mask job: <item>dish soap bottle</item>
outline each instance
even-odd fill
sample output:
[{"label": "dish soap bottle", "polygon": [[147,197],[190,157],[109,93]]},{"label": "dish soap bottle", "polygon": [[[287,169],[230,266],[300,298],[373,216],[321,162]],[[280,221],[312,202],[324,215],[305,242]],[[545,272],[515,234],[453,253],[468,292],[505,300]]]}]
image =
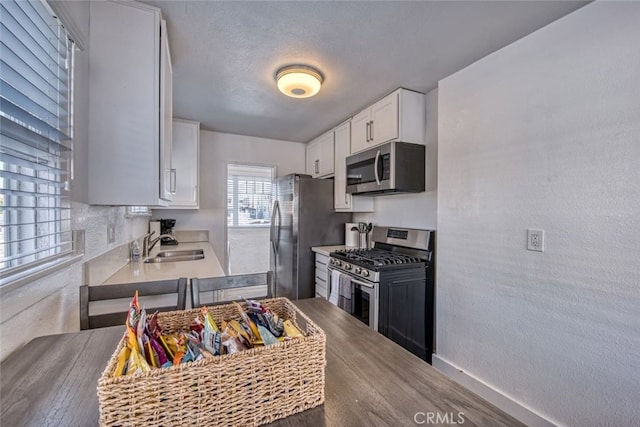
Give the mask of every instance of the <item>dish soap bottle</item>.
[{"label": "dish soap bottle", "polygon": [[140,249],[139,244],[137,240],[134,240],[131,245],[131,262],[134,263],[139,263],[140,259]]}]

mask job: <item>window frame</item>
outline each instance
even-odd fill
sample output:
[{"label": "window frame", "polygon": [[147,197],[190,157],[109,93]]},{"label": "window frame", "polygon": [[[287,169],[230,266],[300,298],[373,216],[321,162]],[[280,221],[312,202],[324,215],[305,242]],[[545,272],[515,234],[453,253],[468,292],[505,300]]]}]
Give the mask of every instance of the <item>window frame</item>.
[{"label": "window frame", "polygon": [[[272,211],[274,197],[273,188],[273,181],[276,176],[276,169],[274,165],[255,164],[240,162],[229,162],[226,168],[226,183],[225,196],[226,215],[225,226],[232,228],[255,228],[270,227],[271,209]],[[239,203],[238,198],[240,194],[246,194],[252,196],[260,196],[264,195],[268,196],[268,201],[266,209],[268,213],[268,217],[266,218],[264,223],[250,224],[243,224],[239,219]],[[243,177],[245,181],[252,181],[254,184],[258,182],[265,183],[269,183],[270,188],[268,193],[263,192],[259,193],[246,193],[248,192],[240,193],[238,190],[238,181],[242,179]],[[234,167],[241,168],[260,168],[270,170],[270,178],[262,177],[259,175],[252,176],[251,174],[234,174],[230,175],[230,168]],[[230,194],[230,176],[233,176],[233,189]],[[229,216],[229,209],[233,209],[232,217],[230,223]],[[231,197],[231,206],[228,204]],[[257,178],[252,180],[246,178]]]},{"label": "window frame", "polygon": [[[66,24],[45,0],[32,0],[28,2],[3,2],[3,12],[12,11],[13,28],[6,27],[6,43],[14,48],[3,60],[3,67],[22,63],[28,66],[27,59],[42,61],[44,73],[50,73],[57,78],[48,82],[55,91],[47,95],[57,104],[44,104],[36,98],[26,96],[30,84],[37,88],[37,79],[44,75],[33,69],[30,77],[18,74],[24,83],[11,85],[3,79],[3,107],[0,117],[3,123],[2,137],[5,143],[1,151],[2,228],[0,276],[0,288],[4,292],[50,274],[81,259],[84,253],[84,232],[72,230],[70,190],[74,172],[73,163],[75,56],[78,46]],[[15,30],[24,31],[25,26],[34,26],[41,32],[26,43],[19,39],[22,45],[9,42]],[[53,137],[27,122],[36,119],[56,130],[58,137]],[[33,107],[21,110],[19,115],[12,114],[19,100]],[[41,115],[44,111],[57,120],[52,124]],[[49,63],[35,53],[46,51]],[[30,119],[26,122],[21,120],[20,114],[27,114]],[[50,71],[57,66],[63,74]],[[24,217],[31,211],[30,220]],[[60,85],[61,78],[67,85]]]}]

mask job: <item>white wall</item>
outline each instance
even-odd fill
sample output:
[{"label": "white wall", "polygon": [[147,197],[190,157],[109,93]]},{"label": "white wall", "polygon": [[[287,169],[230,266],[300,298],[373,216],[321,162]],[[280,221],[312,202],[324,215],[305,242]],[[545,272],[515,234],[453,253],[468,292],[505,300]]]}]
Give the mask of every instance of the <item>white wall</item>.
[{"label": "white wall", "polygon": [[[640,163],[640,2],[594,2],[439,82],[439,152],[437,310],[437,355],[556,423],[577,426],[638,425],[640,412]],[[545,252],[526,251],[526,228],[545,229]]]},{"label": "white wall", "polygon": [[[15,350],[37,336],[75,331],[79,330],[79,286],[83,284],[82,262],[92,258],[142,235],[146,228],[146,218],[130,219],[124,218],[124,207],[105,207],[89,206],[83,203],[87,195],[87,178],[88,102],[89,97],[88,82],[88,48],[76,54],[75,63],[75,143],[74,152],[76,171],[72,195],[73,200],[71,215],[73,229],[84,229],[86,234],[86,249],[84,259],[63,270],[14,290],[2,292],[0,299],[0,360],[4,359]],[[66,2],[73,20],[83,34],[89,35],[89,2]],[[116,242],[107,245],[107,227],[109,223],[116,224]]]},{"label": "white wall", "polygon": [[304,173],[305,161],[305,145],[300,143],[238,135],[207,131],[200,132],[200,210],[154,210],[153,218],[176,218],[176,230],[208,230],[212,246],[222,265],[226,268],[226,220],[227,216],[226,193],[226,184],[227,164],[232,162],[236,163],[275,166],[277,177],[292,173]]},{"label": "white wall", "polygon": [[437,179],[438,127],[438,90],[434,89],[425,95],[426,105],[426,129],[425,134],[426,156],[426,167],[425,186],[427,191],[421,193],[378,196],[374,197],[374,213],[359,213],[354,215],[354,222],[371,222],[375,225],[388,226],[395,226],[424,229],[435,229],[437,212]]}]

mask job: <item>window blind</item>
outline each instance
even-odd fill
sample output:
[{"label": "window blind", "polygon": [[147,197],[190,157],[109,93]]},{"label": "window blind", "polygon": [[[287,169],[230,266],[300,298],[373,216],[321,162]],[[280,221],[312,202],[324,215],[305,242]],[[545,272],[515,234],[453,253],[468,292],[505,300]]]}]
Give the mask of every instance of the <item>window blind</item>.
[{"label": "window blind", "polygon": [[73,127],[72,112],[73,62],[74,44],[45,1],[27,1],[3,0],[0,4],[0,162],[0,268],[3,276],[37,267],[72,252],[70,205],[68,193],[72,176],[72,141]]},{"label": "window blind", "polygon": [[272,178],[273,168],[269,167],[234,165],[228,165],[227,193],[228,221],[228,226],[243,226],[268,225],[270,221],[272,205]]}]

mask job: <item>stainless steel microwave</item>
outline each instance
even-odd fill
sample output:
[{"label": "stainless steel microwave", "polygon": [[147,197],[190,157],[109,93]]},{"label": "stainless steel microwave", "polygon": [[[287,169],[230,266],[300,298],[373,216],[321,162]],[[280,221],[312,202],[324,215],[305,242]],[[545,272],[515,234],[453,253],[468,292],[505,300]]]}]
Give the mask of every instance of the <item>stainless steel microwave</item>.
[{"label": "stainless steel microwave", "polygon": [[374,195],[379,194],[420,192],[425,191],[425,146],[423,145],[401,142],[389,142],[384,144],[350,156],[346,160],[346,173],[347,179],[346,192],[352,194],[367,194]]}]

